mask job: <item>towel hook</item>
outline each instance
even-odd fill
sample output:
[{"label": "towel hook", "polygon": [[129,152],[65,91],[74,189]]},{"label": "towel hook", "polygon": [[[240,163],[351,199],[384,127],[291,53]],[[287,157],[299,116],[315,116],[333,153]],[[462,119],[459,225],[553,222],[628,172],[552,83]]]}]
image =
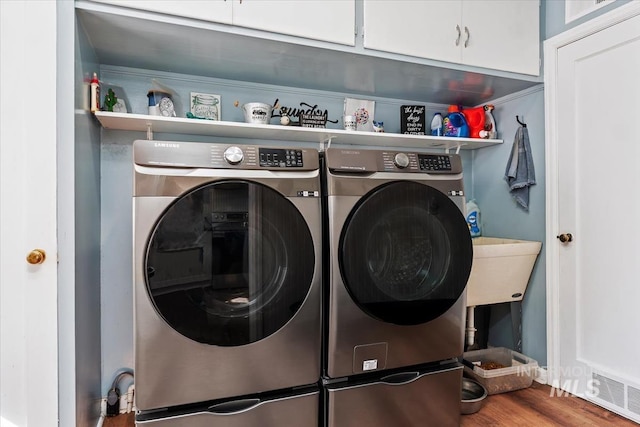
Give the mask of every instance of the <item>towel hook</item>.
[{"label": "towel hook", "polygon": [[519,124],[523,127],[526,128],[527,126],[526,124],[521,121],[520,120],[518,115],[516,115],[516,119]]}]

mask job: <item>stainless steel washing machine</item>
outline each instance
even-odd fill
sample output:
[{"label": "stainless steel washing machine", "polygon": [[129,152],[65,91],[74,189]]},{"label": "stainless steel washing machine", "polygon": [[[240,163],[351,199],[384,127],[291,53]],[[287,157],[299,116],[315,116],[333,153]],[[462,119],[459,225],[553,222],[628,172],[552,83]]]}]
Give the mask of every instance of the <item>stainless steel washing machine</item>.
[{"label": "stainless steel washing machine", "polygon": [[[220,144],[139,140],[134,142],[134,253],[135,361],[137,422],[158,425],[208,425],[214,415],[219,417],[216,425],[227,426],[245,425],[257,417],[263,426],[317,426],[321,336],[321,213],[318,151],[304,148],[276,148]],[[300,408],[289,415],[287,425],[276,414],[293,407]],[[183,424],[167,421],[175,418]]]},{"label": "stainless steel washing machine", "polygon": [[326,375],[332,379],[372,371],[398,368],[459,357],[463,351],[465,288],[471,268],[473,252],[469,230],[463,215],[464,195],[461,158],[457,155],[413,153],[388,150],[360,150],[331,148],[326,151],[329,248],[329,284],[327,360]]},{"label": "stainless steel washing machine", "polygon": [[[428,394],[413,400],[412,405],[424,405],[424,399],[435,400],[441,408],[457,407],[454,414],[446,413],[442,425],[454,425],[459,415],[461,370],[454,360],[463,354],[465,288],[472,264],[473,252],[470,234],[463,214],[464,202],[462,164],[459,155],[417,153],[392,150],[330,149],[325,152],[328,231],[328,282],[324,371],[328,408],[327,417],[330,426],[355,425],[339,418],[341,397],[349,391],[350,399],[361,402],[362,410],[370,414],[373,407],[392,409],[410,387]],[[378,382],[396,386],[385,387],[383,393],[372,391]],[[424,417],[414,417],[413,422],[402,425],[426,425]],[[428,366],[429,375],[414,374],[422,369],[414,366]],[[332,381],[345,378],[358,386]],[[446,373],[433,368],[447,365]],[[385,426],[384,422],[371,424],[367,426]],[[425,412],[416,407],[415,414]]]}]

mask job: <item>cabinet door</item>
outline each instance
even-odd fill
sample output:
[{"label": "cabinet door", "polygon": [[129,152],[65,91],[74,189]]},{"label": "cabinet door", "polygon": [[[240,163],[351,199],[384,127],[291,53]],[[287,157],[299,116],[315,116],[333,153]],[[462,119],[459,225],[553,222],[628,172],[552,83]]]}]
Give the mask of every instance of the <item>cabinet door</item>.
[{"label": "cabinet door", "polygon": [[97,2],[110,4],[172,15],[228,24],[232,24],[232,6],[231,1],[223,0],[92,0]]},{"label": "cabinet door", "polygon": [[404,0],[397,1],[391,0],[364,0],[364,47],[394,53],[458,63],[462,60],[459,45],[462,41],[460,22],[462,2],[458,0],[442,0],[426,1]]},{"label": "cabinet door", "polygon": [[462,9],[463,34],[462,41],[462,58],[464,64],[527,74],[539,75],[539,48],[540,44],[539,29],[539,18],[540,12],[538,0],[487,0],[485,1],[464,1]]},{"label": "cabinet door", "polygon": [[351,46],[355,46],[355,0],[306,0],[302,1],[280,0],[233,0],[233,25],[318,40],[338,43]]}]

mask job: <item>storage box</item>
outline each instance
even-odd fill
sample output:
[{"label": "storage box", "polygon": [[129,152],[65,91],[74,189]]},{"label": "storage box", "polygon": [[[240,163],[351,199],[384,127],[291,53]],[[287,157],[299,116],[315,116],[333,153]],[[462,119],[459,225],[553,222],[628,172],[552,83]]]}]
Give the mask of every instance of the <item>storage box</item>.
[{"label": "storage box", "polygon": [[[464,371],[467,376],[479,382],[486,388],[489,395],[501,393],[530,387],[535,376],[536,376],[538,365],[537,361],[512,350],[502,347],[465,352],[463,358],[465,362]],[[485,364],[492,362],[504,366],[503,368],[489,369],[484,369],[476,364],[472,370],[468,365],[478,362]]]}]

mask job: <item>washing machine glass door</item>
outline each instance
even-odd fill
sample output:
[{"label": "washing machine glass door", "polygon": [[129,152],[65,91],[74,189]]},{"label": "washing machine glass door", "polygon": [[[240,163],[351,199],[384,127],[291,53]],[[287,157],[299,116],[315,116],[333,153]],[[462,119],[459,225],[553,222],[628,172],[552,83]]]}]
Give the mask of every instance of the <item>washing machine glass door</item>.
[{"label": "washing machine glass door", "polygon": [[342,230],[339,248],[339,263],[344,283],[354,302],[365,312],[377,319],[394,324],[409,325],[421,324],[434,319],[448,310],[462,294],[469,276],[473,256],[471,239],[464,216],[448,196],[430,186],[410,181],[396,181],[379,187],[364,196],[351,212]]},{"label": "washing machine glass door", "polygon": [[167,208],[157,222],[149,238],[145,260],[146,283],[149,296],[158,312],[170,326],[183,335],[198,342],[222,346],[238,346],[261,340],[283,327],[295,314],[302,304],[311,286],[315,260],[311,234],[305,220],[295,206],[281,194],[261,184],[244,181],[226,181],[208,184],[180,197]]}]

